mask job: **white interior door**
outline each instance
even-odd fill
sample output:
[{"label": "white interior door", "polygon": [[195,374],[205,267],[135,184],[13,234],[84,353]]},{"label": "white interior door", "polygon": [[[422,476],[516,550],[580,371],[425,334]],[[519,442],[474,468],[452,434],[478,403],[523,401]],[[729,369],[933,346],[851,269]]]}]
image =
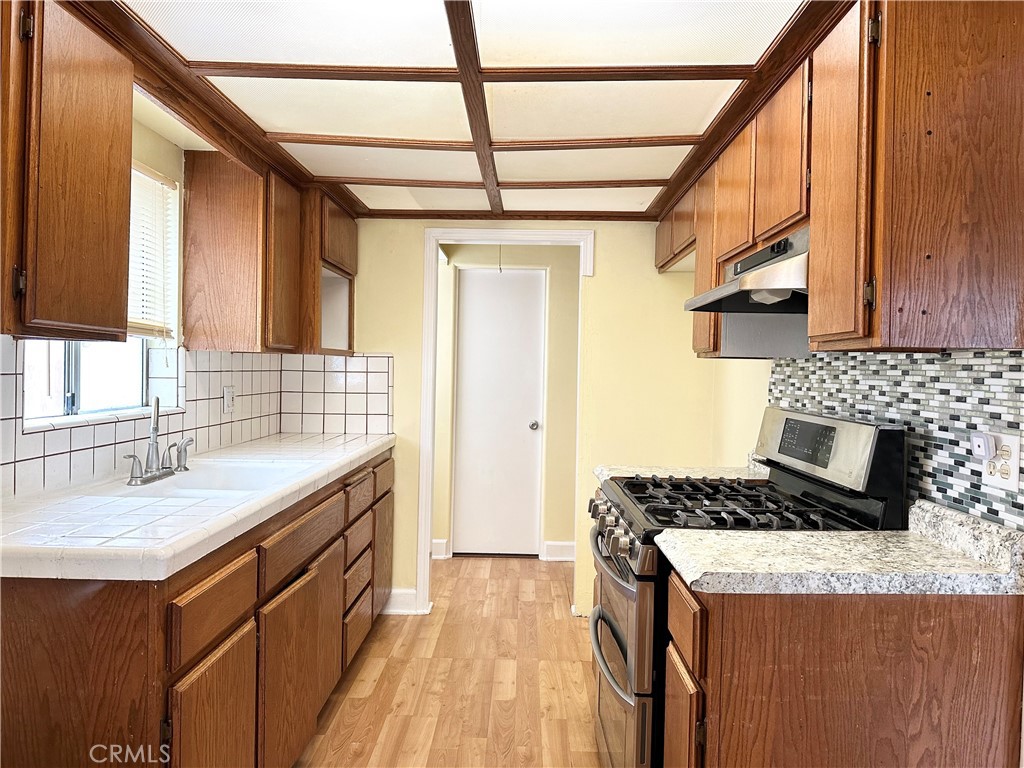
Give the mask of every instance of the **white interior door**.
[{"label": "white interior door", "polygon": [[459,272],[456,367],[452,545],[454,553],[539,554],[541,469],[544,389],[546,273],[542,270],[465,269]]}]

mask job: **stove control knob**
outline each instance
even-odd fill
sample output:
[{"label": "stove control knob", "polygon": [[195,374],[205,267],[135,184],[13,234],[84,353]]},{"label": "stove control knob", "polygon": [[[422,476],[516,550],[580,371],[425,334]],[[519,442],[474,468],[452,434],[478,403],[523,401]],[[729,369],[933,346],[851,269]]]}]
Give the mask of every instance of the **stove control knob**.
[{"label": "stove control knob", "polygon": [[598,516],[597,521],[597,526],[599,531],[603,532],[615,525],[616,519],[615,514],[607,513],[603,513]]},{"label": "stove control knob", "polygon": [[625,531],[614,537],[612,543],[611,551],[619,556],[628,558],[632,552],[632,542],[629,536]]},{"label": "stove control knob", "polygon": [[594,519],[598,519],[601,517],[602,513],[606,511],[606,504],[598,499],[596,498],[590,500],[589,505],[589,514]]}]

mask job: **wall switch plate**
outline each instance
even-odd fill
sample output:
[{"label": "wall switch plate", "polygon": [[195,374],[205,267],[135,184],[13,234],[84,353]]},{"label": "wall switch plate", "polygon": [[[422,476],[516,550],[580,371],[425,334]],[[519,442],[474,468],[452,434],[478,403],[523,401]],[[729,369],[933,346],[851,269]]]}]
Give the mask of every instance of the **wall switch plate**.
[{"label": "wall switch plate", "polygon": [[1021,444],[1020,435],[989,433],[995,442],[995,448],[994,455],[990,458],[982,461],[982,486],[1015,492],[1020,488]]},{"label": "wall switch plate", "polygon": [[235,386],[224,386],[223,389],[222,403],[223,413],[232,413],[234,409],[235,395]]}]

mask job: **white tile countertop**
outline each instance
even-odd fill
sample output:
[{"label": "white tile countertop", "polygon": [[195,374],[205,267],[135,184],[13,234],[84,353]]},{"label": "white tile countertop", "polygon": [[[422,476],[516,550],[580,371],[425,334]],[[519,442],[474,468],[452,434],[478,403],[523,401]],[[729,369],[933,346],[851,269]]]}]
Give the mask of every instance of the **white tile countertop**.
[{"label": "white tile countertop", "polygon": [[[0,516],[0,577],[160,581],[164,579],[395,445],[395,435],[297,434],[283,433],[201,455],[190,461],[191,472],[130,489],[125,478],[63,492],[28,498],[3,498]],[[232,484],[232,473],[244,480]]]},{"label": "white tile countertop", "polygon": [[694,590],[713,593],[840,594],[1024,594],[1024,533],[920,500],[910,508],[910,530],[866,532],[665,530],[654,540],[675,569]]}]

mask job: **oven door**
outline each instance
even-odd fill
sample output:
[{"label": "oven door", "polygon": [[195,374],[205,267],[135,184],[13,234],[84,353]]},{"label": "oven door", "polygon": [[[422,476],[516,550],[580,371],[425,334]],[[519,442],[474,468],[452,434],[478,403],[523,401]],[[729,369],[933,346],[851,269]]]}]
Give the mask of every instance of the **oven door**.
[{"label": "oven door", "polygon": [[626,687],[627,668],[623,636],[619,628],[598,604],[590,616],[590,632],[596,666],[596,692],[597,700],[595,725],[602,766],[606,768],[648,768],[652,767],[653,702],[651,696],[637,696]]}]

